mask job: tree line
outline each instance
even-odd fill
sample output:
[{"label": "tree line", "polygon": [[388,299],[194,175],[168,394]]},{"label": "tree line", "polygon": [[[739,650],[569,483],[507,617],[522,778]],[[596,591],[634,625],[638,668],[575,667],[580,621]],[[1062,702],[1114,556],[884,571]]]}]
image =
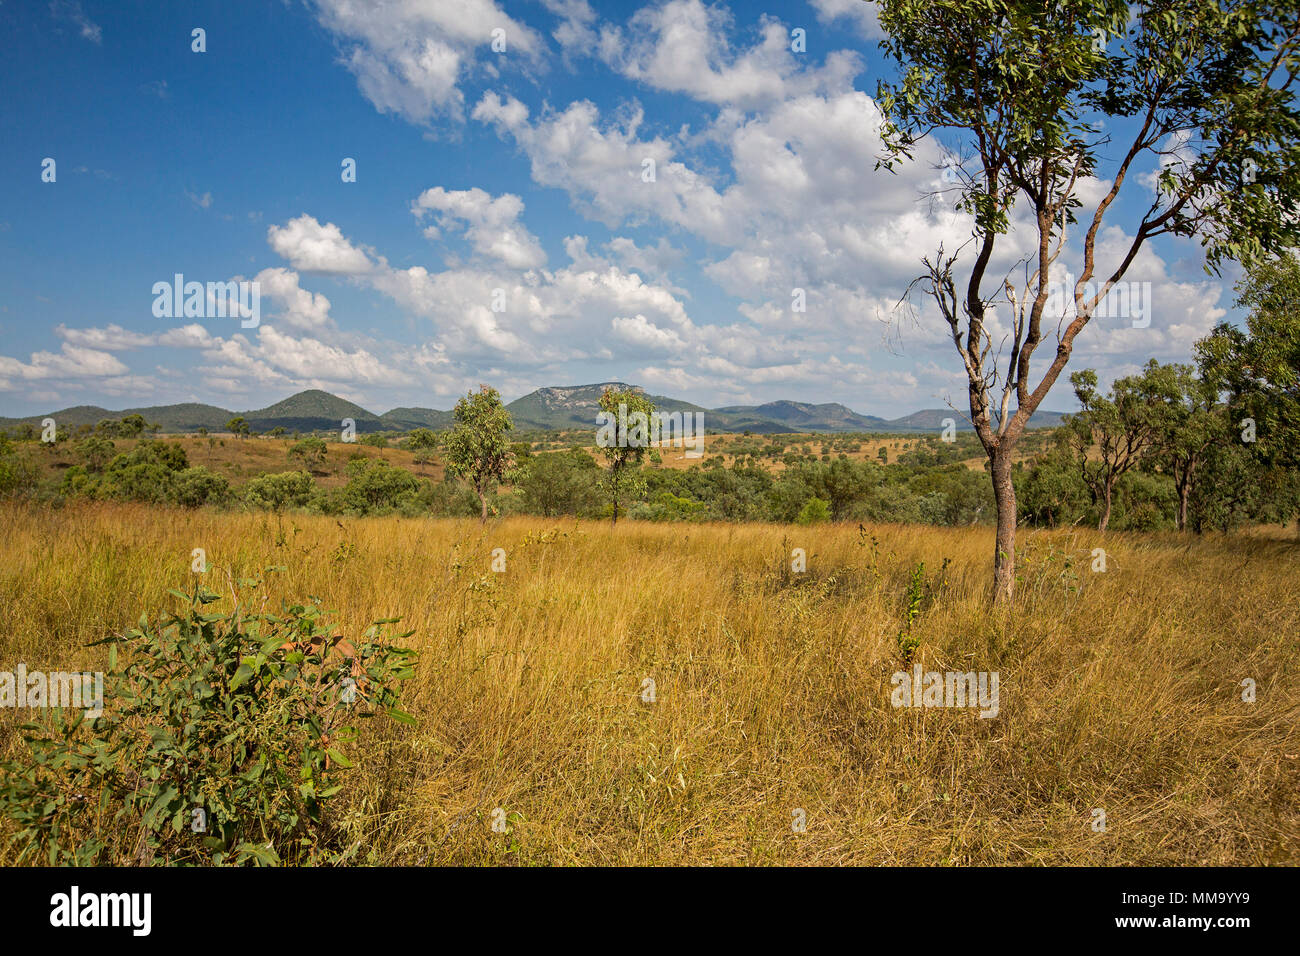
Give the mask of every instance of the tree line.
[{"label": "tree line", "polygon": [[[484,386],[458,400],[451,430],[414,429],[400,443],[420,466],[442,460],[446,475],[438,482],[354,450],[339,488],[319,485],[330,446],[312,435],[293,443],[286,454],[294,470],[258,475],[236,489],[226,477],[189,460],[181,445],[157,440],[140,416],[105,421],[72,444],[79,462],[64,471],[54,495],[202,506],[241,506],[278,511],[297,509],[332,515],[396,514],[447,516],[527,514],[658,521],[891,522],[962,526],[995,521],[997,505],[987,476],[964,464],[981,453],[976,437],[967,433],[948,443],[930,435],[890,458],[883,444],[877,461],[853,459],[863,436],[823,437],[820,460],[794,436],[735,437],[730,468],[718,454],[686,469],[661,468],[661,450],[627,432],[614,412],[620,407],[649,416],[655,408],[641,392],[609,390],[600,400],[616,431],[594,456],[584,447],[535,452],[529,442],[513,441],[513,425],[496,389]],[[1102,530],[1230,530],[1255,522],[1285,523],[1300,514],[1300,386],[1300,263],[1285,256],[1251,271],[1238,287],[1239,301],[1250,310],[1244,329],[1223,323],[1195,347],[1195,364],[1149,362],[1139,373],[1116,379],[1104,392],[1090,368],[1070,376],[1080,408],[1012,468],[1019,520],[1040,527],[1093,525]],[[0,493],[35,486],[35,471],[0,433]],[[112,437],[143,438],[128,452],[118,452]],[[360,443],[387,448],[387,438],[371,434]]]}]

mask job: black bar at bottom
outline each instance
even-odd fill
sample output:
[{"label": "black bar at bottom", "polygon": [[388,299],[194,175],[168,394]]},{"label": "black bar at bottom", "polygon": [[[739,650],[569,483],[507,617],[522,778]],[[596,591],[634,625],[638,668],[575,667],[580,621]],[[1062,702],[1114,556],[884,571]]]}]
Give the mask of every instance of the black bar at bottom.
[{"label": "black bar at bottom", "polygon": [[32,937],[116,940],[128,946],[165,944],[241,945],[239,940],[341,943],[391,931],[480,927],[497,939],[559,930],[575,941],[597,934],[610,943],[663,940],[690,929],[678,942],[764,940],[783,923],[811,942],[823,932],[860,938],[930,940],[945,946],[1045,934],[1039,940],[1121,938],[1186,940],[1194,936],[1229,944],[1261,928],[1275,936],[1292,925],[1297,876],[1294,869],[1007,869],[560,869],[191,869],[0,869],[0,906],[7,945]]}]

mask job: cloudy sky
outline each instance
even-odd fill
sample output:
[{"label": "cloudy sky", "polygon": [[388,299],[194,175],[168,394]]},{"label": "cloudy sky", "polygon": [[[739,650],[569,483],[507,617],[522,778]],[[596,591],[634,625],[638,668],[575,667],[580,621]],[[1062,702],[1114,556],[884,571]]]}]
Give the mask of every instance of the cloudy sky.
[{"label": "cloudy sky", "polygon": [[[829,400],[888,417],[965,398],[960,364],[931,308],[896,308],[922,257],[969,236],[969,220],[942,200],[944,149],[932,143],[896,174],[872,170],[880,151],[873,91],[890,69],[879,52],[873,5],[859,0],[726,4],[557,0],[258,0],[162,4],[125,0],[8,0],[0,14],[0,416],[28,415],[79,403],[122,407],[198,400],[240,410],[261,407],[304,388],[325,388],[379,413],[399,404],[443,408],[481,381],[512,399],[537,387],[619,379],[706,405]],[[1077,342],[1071,368],[1096,367],[1105,379],[1134,370],[1148,358],[1187,360],[1193,342],[1232,311],[1232,274],[1211,280],[1196,243],[1164,239],[1144,250],[1128,278],[1150,284],[1150,326],[1098,319]],[[155,317],[153,285],[181,273],[187,281],[257,280],[261,293],[261,324],[245,329],[238,318]],[[1149,200],[1153,156],[1101,240],[1101,267],[1117,255]],[[1068,383],[1060,383],[1043,407],[1069,409]],[[1095,201],[1107,184],[1090,181],[1081,192]],[[793,310],[793,289],[804,289],[806,312]],[[1017,254],[1008,246],[999,265],[1011,270]],[[804,51],[792,51],[793,30],[803,30]],[[55,160],[53,182],[42,181],[46,158]],[[346,159],[355,161],[355,182],[343,181]]]}]

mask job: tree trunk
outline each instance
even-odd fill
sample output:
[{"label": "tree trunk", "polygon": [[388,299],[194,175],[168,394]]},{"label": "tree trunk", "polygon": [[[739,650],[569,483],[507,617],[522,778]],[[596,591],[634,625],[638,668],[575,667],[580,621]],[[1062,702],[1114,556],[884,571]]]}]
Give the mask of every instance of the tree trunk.
[{"label": "tree trunk", "polygon": [[618,506],[619,502],[617,497],[613,497],[613,505],[611,521],[611,526],[615,526],[617,521],[618,511]]},{"label": "tree trunk", "polygon": [[488,519],[488,504],[486,494],[480,491],[479,495],[481,503],[481,524],[485,525]]},{"label": "tree trunk", "polygon": [[1186,531],[1188,514],[1189,500],[1191,487],[1190,472],[1184,474],[1178,484],[1179,498],[1179,503],[1176,521],[1176,528],[1180,531]]},{"label": "tree trunk", "polygon": [[1102,504],[1102,510],[1098,530],[1103,532],[1107,530],[1112,510],[1112,495],[1113,489],[1111,483],[1108,481],[1105,486]]},{"label": "tree trunk", "polygon": [[1014,597],[1015,567],[1016,499],[1011,474],[1012,444],[1006,442],[1005,437],[991,453],[991,472],[997,512],[997,523],[993,599],[995,605],[1010,602]]}]

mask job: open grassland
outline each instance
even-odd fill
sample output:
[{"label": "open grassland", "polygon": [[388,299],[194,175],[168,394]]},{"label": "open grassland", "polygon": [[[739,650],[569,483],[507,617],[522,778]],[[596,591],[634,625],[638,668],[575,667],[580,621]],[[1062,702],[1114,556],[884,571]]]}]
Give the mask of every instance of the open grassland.
[{"label": "open grassland", "polygon": [[[1300,861],[1300,603],[1295,592],[1300,550],[1289,540],[1023,531],[1019,601],[1006,613],[985,607],[992,530],[915,527],[600,524],[517,518],[481,527],[474,521],[252,515],[89,504],[44,511],[0,503],[0,668],[103,669],[107,654],[82,646],[177,602],[167,588],[192,589],[191,549],[207,549],[209,588],[278,564],[265,589],[272,603],[318,594],[350,637],[374,619],[400,615],[421,660],[402,697],[419,726],[376,722],[356,745],[338,815],[365,847],[361,858],[375,863],[662,864],[1293,864]],[[913,630],[925,670],[998,671],[1001,711],[991,720],[966,710],[891,708],[890,675],[904,666],[897,646],[909,576],[922,560],[929,588]],[[0,710],[0,749],[13,752],[15,725],[31,713]],[[490,818],[498,806],[511,815],[511,833],[493,833]],[[807,573],[789,572],[793,548],[807,550]],[[1091,549],[1107,549],[1108,571],[1091,572]],[[489,570],[494,548],[507,551],[506,572]],[[1258,682],[1255,703],[1241,700],[1243,678]],[[655,681],[656,702],[640,700],[645,678]],[[1093,831],[1093,809],[1105,810],[1106,832]],[[806,813],[806,833],[791,828],[796,809]]]}]

